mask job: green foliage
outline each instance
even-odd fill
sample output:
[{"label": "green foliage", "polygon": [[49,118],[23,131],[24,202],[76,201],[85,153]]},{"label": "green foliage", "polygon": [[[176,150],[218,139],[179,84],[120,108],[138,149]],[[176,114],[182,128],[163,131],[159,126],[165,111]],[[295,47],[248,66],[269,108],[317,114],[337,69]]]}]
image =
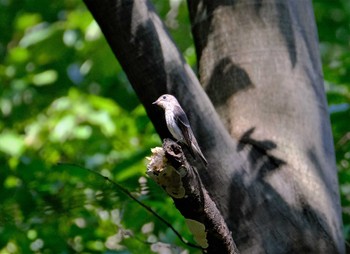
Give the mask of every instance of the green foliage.
[{"label": "green foliage", "polygon": [[[176,237],[174,233],[143,208],[129,198],[103,177],[107,177],[126,187],[136,197],[150,206],[171,223],[186,239],[191,239],[182,218],[174,208],[171,201],[158,186],[145,177],[145,157],[160,141],[121,68],[115,59],[97,25],[81,1],[8,0],[0,2],[0,165],[0,253],[149,253],[163,247],[158,245],[151,246],[144,241],[169,243],[175,253],[186,247]],[[349,41],[350,6],[347,0],[328,1],[313,0],[318,25],[324,72],[333,128],[341,188],[345,237],[350,238],[350,127],[349,123],[350,109],[349,72],[350,68]],[[189,20],[185,1],[164,1],[156,0],[155,5],[187,60],[195,69],[196,59],[190,33]],[[72,163],[80,167],[68,164],[58,165],[56,163]]]},{"label": "green foliage", "polygon": [[339,171],[339,178],[341,197],[343,212],[344,234],[347,240],[350,241],[350,79],[350,53],[349,49],[350,33],[350,2],[346,0],[329,1],[323,0],[313,0],[320,40],[320,47],[323,64],[324,77],[326,86],[330,112],[337,160],[337,164]]},{"label": "green foliage", "polygon": [[[126,187],[138,199],[149,205],[186,237],[191,239],[182,217],[173,206],[172,202],[159,187],[145,176],[146,165],[145,156],[150,155],[150,148],[160,144],[160,140],[122,70],[107,44],[98,26],[82,2],[75,0],[57,1],[29,0],[21,1],[0,1],[0,87],[0,166],[0,253],[154,253],[152,249],[167,248],[177,252],[186,247],[167,226],[105,179],[103,175]],[[173,31],[176,38],[182,41],[181,48],[185,51],[192,46],[189,39],[189,27],[187,21]],[[155,4],[165,19],[169,9],[169,2],[159,1]],[[151,245],[145,242],[165,242],[167,246]],[[183,11],[186,7],[183,2],[180,7]],[[181,12],[181,18],[188,14]],[[195,60],[193,52],[189,57]],[[187,29],[186,35],[181,33]],[[79,166],[71,166],[68,162]]]}]

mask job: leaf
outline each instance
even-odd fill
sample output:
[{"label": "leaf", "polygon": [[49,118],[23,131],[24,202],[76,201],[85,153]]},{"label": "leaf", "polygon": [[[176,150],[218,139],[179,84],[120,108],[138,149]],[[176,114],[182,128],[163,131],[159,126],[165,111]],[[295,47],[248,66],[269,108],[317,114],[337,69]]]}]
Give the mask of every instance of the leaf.
[{"label": "leaf", "polygon": [[0,151],[1,151],[11,156],[17,156],[21,155],[24,150],[25,146],[23,138],[19,135],[13,132],[9,131],[6,131],[0,134]]},{"label": "leaf", "polygon": [[52,83],[56,82],[56,81],[58,77],[58,73],[54,70],[48,70],[34,75],[32,81],[34,85],[39,86],[51,85]]}]

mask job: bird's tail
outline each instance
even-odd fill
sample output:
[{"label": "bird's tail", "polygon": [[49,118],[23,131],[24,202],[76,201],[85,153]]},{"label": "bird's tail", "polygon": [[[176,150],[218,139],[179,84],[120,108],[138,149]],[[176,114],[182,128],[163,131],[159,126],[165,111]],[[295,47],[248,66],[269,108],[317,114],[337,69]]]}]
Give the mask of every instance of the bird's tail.
[{"label": "bird's tail", "polygon": [[208,164],[208,163],[206,159],[200,149],[198,145],[199,144],[196,144],[192,142],[192,149],[200,158],[205,165],[206,167]]}]

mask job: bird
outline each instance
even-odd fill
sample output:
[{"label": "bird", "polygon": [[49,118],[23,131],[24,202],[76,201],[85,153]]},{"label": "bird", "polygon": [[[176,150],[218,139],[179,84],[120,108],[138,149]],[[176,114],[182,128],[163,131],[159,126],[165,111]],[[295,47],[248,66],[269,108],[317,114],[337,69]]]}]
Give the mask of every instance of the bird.
[{"label": "bird", "polygon": [[194,158],[196,158],[196,153],[207,167],[208,163],[201,150],[190,126],[189,121],[186,114],[175,97],[169,94],[162,94],[156,101],[152,103],[164,109],[165,115],[166,124],[169,131],[176,140],[186,145]]}]

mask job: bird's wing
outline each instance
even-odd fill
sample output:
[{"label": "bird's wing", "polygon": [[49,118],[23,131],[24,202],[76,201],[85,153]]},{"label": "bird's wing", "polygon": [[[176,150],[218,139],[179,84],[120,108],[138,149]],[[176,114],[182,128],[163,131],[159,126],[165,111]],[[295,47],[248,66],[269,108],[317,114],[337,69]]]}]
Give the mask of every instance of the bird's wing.
[{"label": "bird's wing", "polygon": [[183,135],[185,140],[184,140],[188,147],[192,155],[194,156],[194,152],[191,143],[192,145],[192,140],[191,129],[188,118],[187,117],[185,113],[180,106],[175,106],[174,110],[176,111],[175,116],[175,120]]}]

